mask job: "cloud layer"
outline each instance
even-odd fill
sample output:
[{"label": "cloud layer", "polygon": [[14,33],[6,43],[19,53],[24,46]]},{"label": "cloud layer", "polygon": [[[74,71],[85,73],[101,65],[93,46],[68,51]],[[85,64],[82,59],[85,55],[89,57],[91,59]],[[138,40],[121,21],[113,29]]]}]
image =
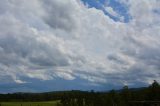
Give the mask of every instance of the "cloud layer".
[{"label": "cloud layer", "polygon": [[[67,80],[75,80],[79,78],[84,80],[83,82],[85,85],[85,80],[96,86],[105,84],[122,85],[126,84],[134,86],[138,83],[148,84],[155,80],[160,81],[160,27],[160,18],[159,20],[160,12],[160,2],[157,0],[143,0],[139,1],[135,0],[120,0],[119,3],[128,7],[128,14],[132,17],[129,22],[117,21],[103,13],[103,11],[93,8],[89,8],[80,1],[78,0],[33,0],[35,1],[27,0],[1,0],[0,3],[0,79],[1,84],[12,83],[16,83],[20,84],[25,83],[33,83],[30,79],[43,80],[54,80],[60,78]],[[111,14],[118,18],[122,17],[120,14],[113,10],[113,8],[107,5],[104,5]]]}]

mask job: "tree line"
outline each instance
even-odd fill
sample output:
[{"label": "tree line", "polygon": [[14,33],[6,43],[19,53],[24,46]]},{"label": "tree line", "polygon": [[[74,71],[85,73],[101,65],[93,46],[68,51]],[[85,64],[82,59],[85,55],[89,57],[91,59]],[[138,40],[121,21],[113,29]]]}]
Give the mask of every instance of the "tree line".
[{"label": "tree line", "polygon": [[80,91],[76,90],[68,91],[55,92],[37,93],[22,93],[4,94],[0,94],[0,101],[41,101],[45,101],[60,100],[59,106],[160,106],[160,84],[156,81],[155,81],[148,87],[146,87],[134,89],[129,89],[128,86],[124,86],[123,89],[119,90],[113,90],[105,92],[96,92],[92,90],[90,91]]},{"label": "tree line", "polygon": [[61,106],[160,106],[160,86],[158,82],[156,81],[154,81],[149,87],[143,88],[133,89],[129,89],[128,86],[124,86],[122,90],[118,91],[112,90],[108,92],[95,92],[93,91],[85,93],[77,92],[73,92],[69,94],[64,94],[61,100]]}]

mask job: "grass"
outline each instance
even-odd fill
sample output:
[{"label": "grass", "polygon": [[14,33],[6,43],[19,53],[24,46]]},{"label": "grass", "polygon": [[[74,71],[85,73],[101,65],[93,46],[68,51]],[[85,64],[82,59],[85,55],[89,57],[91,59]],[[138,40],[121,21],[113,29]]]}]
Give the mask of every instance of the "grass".
[{"label": "grass", "polygon": [[59,101],[49,101],[45,102],[4,102],[0,103],[0,106],[57,106],[57,103],[59,103]]}]

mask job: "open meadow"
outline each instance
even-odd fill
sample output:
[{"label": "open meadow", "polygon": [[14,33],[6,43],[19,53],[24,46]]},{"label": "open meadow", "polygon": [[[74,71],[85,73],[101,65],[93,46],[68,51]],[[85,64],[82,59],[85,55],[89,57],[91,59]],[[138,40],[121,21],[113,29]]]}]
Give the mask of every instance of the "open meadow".
[{"label": "open meadow", "polygon": [[58,106],[56,105],[60,102],[58,101],[49,101],[45,102],[4,102],[0,103],[0,106]]}]

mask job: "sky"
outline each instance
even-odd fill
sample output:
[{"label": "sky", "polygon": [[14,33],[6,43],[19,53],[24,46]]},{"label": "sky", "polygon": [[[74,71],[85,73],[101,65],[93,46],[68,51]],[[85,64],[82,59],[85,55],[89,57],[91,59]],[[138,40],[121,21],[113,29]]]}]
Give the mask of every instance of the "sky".
[{"label": "sky", "polygon": [[126,85],[130,87],[138,87],[147,86],[153,82],[154,79],[160,82],[160,5],[160,0],[0,0],[0,93],[15,92],[42,92],[49,91],[70,90],[74,89],[81,90],[90,90],[92,89],[100,91],[115,89],[119,89]]}]

